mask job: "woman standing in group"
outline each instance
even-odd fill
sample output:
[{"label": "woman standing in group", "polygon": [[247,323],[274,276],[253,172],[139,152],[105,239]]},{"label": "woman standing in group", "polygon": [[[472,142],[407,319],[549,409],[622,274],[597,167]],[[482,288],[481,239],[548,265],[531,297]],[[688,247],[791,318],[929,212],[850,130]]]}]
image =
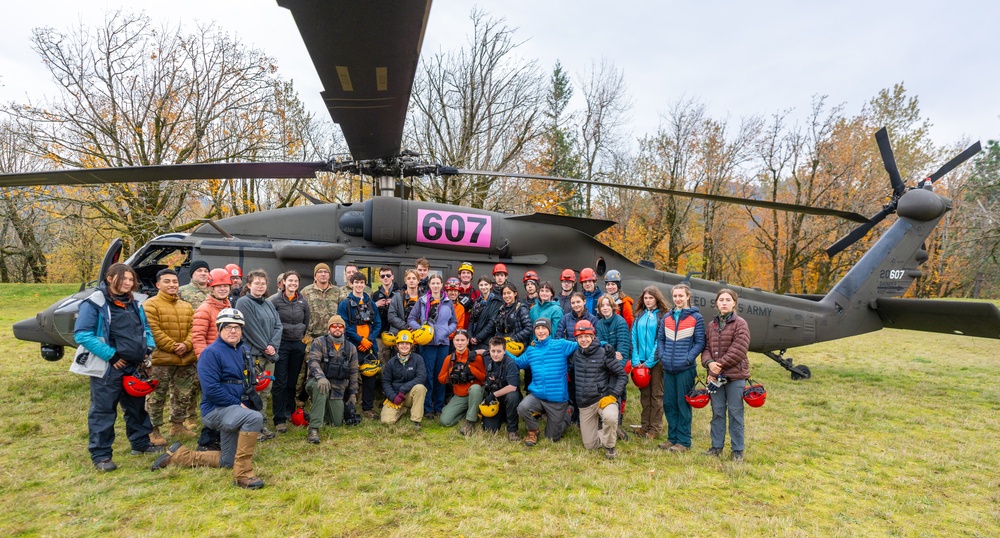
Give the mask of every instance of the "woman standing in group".
[{"label": "woman standing in group", "polygon": [[382,328],[388,331],[395,336],[399,331],[408,329],[408,317],[413,307],[419,300],[418,288],[420,280],[418,273],[415,269],[407,269],[404,274],[403,282],[404,280],[405,289],[398,292],[393,295],[389,308],[388,315],[388,320],[390,328]]},{"label": "woman standing in group", "polygon": [[494,336],[496,318],[502,304],[502,299],[492,293],[493,282],[487,277],[480,277],[477,286],[480,292],[480,296],[473,304],[471,311],[468,316],[469,320],[470,345],[479,346],[474,349],[485,349],[488,345],[489,340]]},{"label": "woman standing in group", "polygon": [[552,327],[557,327],[563,315],[563,311],[559,303],[555,298],[555,292],[553,284],[547,281],[541,283],[538,290],[538,300],[536,304],[530,308],[529,314],[532,325],[539,319],[544,318],[549,319]]},{"label": "woman standing in group", "polygon": [[273,410],[275,426],[278,433],[287,433],[287,427],[285,422],[290,418],[295,406],[295,385],[305,357],[306,346],[303,340],[310,322],[310,310],[307,300],[298,293],[300,279],[297,272],[290,270],[285,272],[282,279],[283,291],[271,296],[269,300],[274,305],[282,325],[282,333],[279,351],[279,359],[275,366],[274,377],[274,403]]},{"label": "woman standing in group", "polygon": [[[606,294],[598,298],[598,321],[595,326],[596,332],[596,341],[611,345],[615,350],[615,354],[623,369],[626,363],[630,362],[632,346],[630,330],[625,320],[618,312],[618,305],[610,295]],[[618,420],[620,426],[624,416],[626,397],[626,390],[622,392],[616,403],[619,407]],[[626,433],[619,428],[616,433],[620,439],[627,439]]]},{"label": "woman standing in group", "polygon": [[656,335],[662,317],[669,309],[661,292],[654,286],[647,286],[640,295],[640,302],[635,311],[635,320],[632,330],[632,355],[631,364],[633,369],[643,364],[652,371],[649,385],[640,389],[641,425],[634,433],[649,440],[654,438],[662,431],[663,413],[663,383],[662,368],[656,359]]},{"label": "woman standing in group", "polygon": [[554,338],[569,340],[575,340],[574,334],[576,324],[580,321],[585,320],[589,321],[592,325],[596,326],[598,319],[586,309],[586,300],[582,292],[574,292],[571,296],[569,303],[570,307],[570,311],[564,313],[558,324],[553,335]]},{"label": "woman standing in group", "polygon": [[420,346],[419,353],[423,358],[427,375],[427,396],[424,403],[425,416],[429,417],[441,413],[444,407],[445,385],[438,382],[437,375],[440,371],[449,352],[451,333],[455,331],[457,322],[451,300],[443,292],[443,278],[436,274],[429,277],[428,284],[429,290],[427,294],[419,298],[417,305],[412,309],[408,317],[408,326],[415,331],[425,324],[433,327],[433,337],[429,344]]},{"label": "woman standing in group", "polygon": [[[266,370],[274,370],[274,365],[279,359],[278,351],[280,347],[283,332],[280,318],[272,302],[267,299],[266,295],[269,277],[263,269],[256,269],[247,274],[246,294],[237,301],[236,307],[244,317],[245,325],[242,331],[243,343],[248,346],[252,354],[257,375],[261,375]],[[266,417],[267,401],[274,384],[269,384],[260,394],[263,404],[260,413]],[[266,440],[274,437],[274,433],[262,426],[259,439]]]},{"label": "woman standing in group", "polygon": [[617,305],[617,310],[626,322],[629,328],[633,327],[634,319],[633,309],[634,309],[633,299],[626,294],[621,288],[621,273],[617,270],[610,270],[604,275],[605,285],[605,294],[614,299]]},{"label": "woman standing in group", "polygon": [[501,287],[503,303],[497,316],[495,336],[507,338],[527,346],[531,342],[532,326],[529,312],[523,303],[518,300],[518,293],[514,284],[508,282]]},{"label": "woman standing in group", "polygon": [[691,306],[691,290],[686,284],[678,284],[672,288],[671,294],[674,308],[664,316],[657,329],[656,346],[658,360],[663,369],[663,384],[664,390],[663,405],[668,427],[668,437],[666,442],[659,444],[659,448],[679,452],[687,451],[691,445],[691,435],[692,413],[690,405],[686,402],[685,397],[695,384],[697,361],[705,346],[705,332],[704,321],[697,308]]},{"label": "woman standing in group", "polygon": [[744,410],[743,391],[750,374],[747,352],[750,341],[749,325],[735,311],[739,299],[735,291],[725,288],[716,293],[715,306],[719,313],[711,322],[706,332],[705,345],[701,361],[708,371],[708,383],[719,382],[724,378],[726,383],[711,393],[712,415],[710,432],[712,446],[705,455],[720,456],[725,442],[726,424],[726,415],[728,411],[730,441],[733,461],[743,460],[744,442]]}]

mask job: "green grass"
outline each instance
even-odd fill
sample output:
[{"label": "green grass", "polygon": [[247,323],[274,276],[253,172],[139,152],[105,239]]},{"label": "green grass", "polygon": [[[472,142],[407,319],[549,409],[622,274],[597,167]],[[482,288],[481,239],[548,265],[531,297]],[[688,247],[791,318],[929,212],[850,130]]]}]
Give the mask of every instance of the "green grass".
[{"label": "green grass", "polygon": [[[698,455],[707,448],[709,410],[695,410],[695,451],[681,455],[663,453],[651,440],[620,443],[618,461],[607,462],[599,451],[584,451],[576,429],[557,445],[544,440],[533,450],[488,436],[460,437],[455,429],[426,424],[419,434],[404,426],[387,427],[367,421],[358,427],[323,431],[323,444],[308,445],[303,428],[258,446],[255,466],[267,487],[254,493],[235,488],[226,469],[169,469],[155,474],[147,470],[152,457],[130,457],[121,420],[115,445],[117,472],[99,475],[91,466],[86,448],[87,380],[68,372],[68,362],[47,363],[39,357],[37,345],[13,340],[10,325],[76,290],[76,286],[0,285],[0,356],[4,357],[0,395],[0,533],[6,536],[154,535],[373,536],[651,536],[713,534],[725,536],[1000,535],[1000,385],[1000,345],[998,341],[891,330],[791,351],[789,355],[812,369],[813,380],[792,383],[785,371],[761,355],[752,356],[754,376],[770,390],[765,407],[747,410],[747,461],[739,465]],[[631,393],[625,423],[638,423],[638,394]]]}]

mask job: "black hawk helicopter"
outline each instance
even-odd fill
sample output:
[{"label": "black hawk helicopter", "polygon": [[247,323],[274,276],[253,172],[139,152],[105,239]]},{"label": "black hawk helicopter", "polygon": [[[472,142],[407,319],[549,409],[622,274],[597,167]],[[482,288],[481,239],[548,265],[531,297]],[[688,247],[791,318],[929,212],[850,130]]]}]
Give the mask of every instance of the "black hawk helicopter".
[{"label": "black hawk helicopter", "polygon": [[[564,268],[592,267],[601,277],[612,267],[623,273],[622,289],[635,297],[648,285],[658,286],[669,297],[669,287],[687,280],[693,289],[695,305],[706,310],[721,287],[734,287],[740,296],[739,313],[748,320],[752,335],[751,349],[779,362],[796,380],[811,377],[809,368],[784,357],[786,349],[876,331],[884,327],[1000,338],[1000,309],[989,303],[902,299],[927,257],[922,243],[951,207],[950,201],[932,192],[933,182],[981,150],[978,142],[912,188],[905,186],[897,169],[885,128],[875,134],[892,187],[890,201],[872,218],[839,210],[566,178],[460,169],[421,160],[417,154],[400,150],[403,127],[431,1],[387,0],[377,2],[278,0],[293,16],[324,87],[322,95],[332,119],[341,126],[352,158],[322,162],[225,163],[72,170],[1,175],[0,187],[36,185],[93,185],[105,183],[230,178],[302,178],[323,171],[352,173],[377,178],[381,195],[362,203],[323,204],[266,211],[206,223],[193,232],[161,235],[137,250],[125,261],[137,271],[143,291],[152,291],[156,272],[167,266],[183,271],[195,260],[205,260],[213,268],[236,262],[245,269],[262,268],[275,275],[291,268],[308,276],[317,262],[328,262],[339,276],[347,263],[365,267],[411,268],[416,258],[428,258],[433,270],[452,276],[466,260],[481,270],[501,261],[514,275],[532,269],[544,280],[556,281]],[[831,257],[867,234],[869,230],[894,212],[899,218],[827,295],[782,295],[659,271],[645,264],[634,263],[595,239],[612,221],[534,213],[518,215],[401,199],[404,178],[431,174],[444,175],[476,174],[571,182],[681,196],[845,218],[861,225],[827,250]],[[43,359],[60,360],[64,346],[74,346],[73,327],[79,302],[93,291],[82,286],[80,292],[13,326],[16,338],[41,343]],[[103,280],[106,269],[121,258],[121,240],[114,241],[106,253],[99,279]]]}]

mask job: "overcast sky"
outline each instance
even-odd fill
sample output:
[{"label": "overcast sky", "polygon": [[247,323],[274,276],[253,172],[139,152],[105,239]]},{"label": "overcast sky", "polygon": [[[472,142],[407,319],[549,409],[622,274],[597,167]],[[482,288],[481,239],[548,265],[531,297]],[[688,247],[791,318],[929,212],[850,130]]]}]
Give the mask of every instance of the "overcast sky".
[{"label": "overcast sky", "polygon": [[[830,104],[844,103],[847,113],[854,114],[881,89],[903,81],[909,95],[919,97],[922,114],[932,122],[931,137],[940,144],[1000,138],[1000,2],[866,1],[811,2],[807,1],[706,2],[676,1],[620,2],[613,8],[610,2],[511,0],[479,5],[517,30],[522,57],[537,59],[547,73],[558,58],[575,80],[594,62],[606,58],[622,70],[634,100],[630,124],[634,137],[654,132],[668,104],[685,97],[700,99],[714,117],[770,114],[791,108],[803,116],[814,95],[828,95]],[[211,20],[276,58],[282,76],[293,79],[309,108],[325,115],[318,80],[289,12],[270,0],[73,1],[37,0],[5,4],[0,22],[0,101],[21,101],[55,93],[52,82],[28,42],[31,28],[48,25],[62,30],[78,23],[101,24],[105,11],[123,7],[146,11],[153,19],[188,23]],[[473,4],[456,0],[436,0],[433,6],[423,48],[425,54],[452,49],[464,42],[471,28],[468,15]]]}]

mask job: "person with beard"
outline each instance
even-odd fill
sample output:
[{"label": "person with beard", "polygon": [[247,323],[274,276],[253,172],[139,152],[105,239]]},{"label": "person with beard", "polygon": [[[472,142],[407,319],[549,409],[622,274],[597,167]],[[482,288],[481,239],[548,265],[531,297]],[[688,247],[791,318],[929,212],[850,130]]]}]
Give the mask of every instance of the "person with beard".
[{"label": "person with beard", "polygon": [[[238,264],[230,263],[225,266],[225,269],[230,275],[232,283],[230,290],[229,303],[234,306],[236,302],[243,293],[243,275],[242,270]],[[198,305],[192,305],[196,307]]]},{"label": "person with beard", "polygon": [[108,269],[105,281],[101,282],[97,290],[80,303],[79,312],[74,328],[74,340],[90,353],[107,362],[108,366],[102,377],[90,377],[90,393],[91,401],[88,413],[89,451],[96,470],[107,472],[115,470],[118,466],[112,460],[118,405],[122,408],[132,455],[150,454],[162,451],[164,447],[151,444],[152,423],[145,407],[145,396],[132,396],[124,389],[123,378],[128,375],[135,375],[144,364],[155,344],[141,304],[145,297],[133,293],[139,281],[135,271],[124,263],[115,263]]},{"label": "person with beard", "polygon": [[346,321],[339,315],[335,314],[328,319],[328,334],[313,340],[309,354],[308,368],[309,374],[306,386],[312,397],[312,404],[307,442],[316,444],[320,442],[319,432],[325,421],[339,427],[344,423],[345,405],[356,406],[359,387],[359,365],[356,347],[345,339]]},{"label": "person with beard", "polygon": [[595,329],[590,322],[584,320],[577,323],[574,330],[579,348],[571,355],[570,360],[576,382],[576,401],[579,406],[580,426],[582,441],[586,449],[604,448],[605,455],[609,460],[617,457],[616,446],[619,417],[619,401],[625,393],[627,377],[613,347],[608,344],[600,344],[596,338]]},{"label": "person with beard", "polygon": [[189,268],[189,275],[190,279],[189,283],[180,287],[178,292],[181,298],[192,305],[193,308],[197,308],[210,293],[210,288],[208,285],[210,278],[210,273],[209,264],[203,260],[195,260],[190,263]]},{"label": "person with beard", "polygon": [[461,304],[467,313],[471,312],[473,304],[480,298],[481,294],[479,290],[473,285],[474,271],[474,266],[469,262],[463,262],[459,267],[458,271],[459,285],[459,304]]}]

